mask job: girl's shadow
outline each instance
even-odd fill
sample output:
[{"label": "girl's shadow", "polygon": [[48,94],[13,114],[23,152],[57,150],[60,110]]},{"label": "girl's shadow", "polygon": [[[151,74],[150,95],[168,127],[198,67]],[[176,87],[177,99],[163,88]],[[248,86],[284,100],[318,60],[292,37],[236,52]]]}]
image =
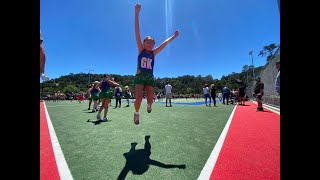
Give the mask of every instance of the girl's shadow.
[{"label": "girl's shadow", "polygon": [[109,122],[112,121],[108,119],[108,121],[102,120],[90,121],[90,119],[88,119],[87,122],[90,122],[94,124],[94,125],[98,125],[104,122]]},{"label": "girl's shadow", "polygon": [[150,136],[145,136],[145,142],[144,149],[140,149],[136,150],[135,148],[137,144],[136,142],[132,143],[131,142],[131,147],[130,151],[123,154],[126,158],[126,162],[125,166],[122,170],[117,179],[118,180],[124,180],[129,171],[132,171],[133,174],[141,175],[147,171],[150,165],[153,165],[164,168],[174,168],[185,169],[186,165],[177,165],[165,164],[155,160],[150,159],[151,151],[151,145],[149,141]]}]

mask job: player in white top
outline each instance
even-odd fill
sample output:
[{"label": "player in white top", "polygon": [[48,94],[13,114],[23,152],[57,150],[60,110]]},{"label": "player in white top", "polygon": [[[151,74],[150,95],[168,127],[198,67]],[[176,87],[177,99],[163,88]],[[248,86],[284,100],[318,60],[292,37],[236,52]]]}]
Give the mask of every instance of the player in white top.
[{"label": "player in white top", "polygon": [[170,106],[169,107],[172,107],[171,102],[172,97],[172,93],[171,89],[172,91],[172,86],[170,85],[168,81],[167,80],[165,88],[166,90],[166,107],[168,107],[167,103],[168,103],[168,98],[169,100]]},{"label": "player in white top", "polygon": [[209,92],[209,86],[210,85],[206,84],[205,85],[203,88],[204,95],[206,106],[208,106],[207,103],[207,102],[208,97],[210,101],[209,106],[211,106],[211,98]]},{"label": "player in white top", "polygon": [[220,104],[222,103],[223,96],[221,92],[218,94],[218,96]]}]

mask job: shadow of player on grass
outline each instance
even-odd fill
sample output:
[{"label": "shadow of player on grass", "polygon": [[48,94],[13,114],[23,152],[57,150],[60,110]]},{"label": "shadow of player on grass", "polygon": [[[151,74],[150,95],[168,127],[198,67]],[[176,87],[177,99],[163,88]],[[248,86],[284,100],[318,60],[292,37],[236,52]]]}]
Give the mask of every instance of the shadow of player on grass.
[{"label": "shadow of player on grass", "polygon": [[146,172],[149,168],[150,165],[153,165],[164,168],[174,168],[185,169],[186,165],[177,165],[165,164],[155,160],[150,159],[151,151],[151,145],[149,141],[150,136],[145,136],[145,142],[144,149],[140,149],[136,150],[135,148],[137,144],[136,142],[132,143],[131,142],[131,147],[130,151],[123,154],[126,158],[126,162],[125,166],[122,170],[117,179],[118,180],[124,180],[130,170],[132,173],[137,175],[141,175]]},{"label": "shadow of player on grass", "polygon": [[94,125],[98,125],[104,122],[110,122],[111,120],[106,121],[102,120],[90,121],[92,120],[88,119],[87,122],[90,122],[94,124]]}]

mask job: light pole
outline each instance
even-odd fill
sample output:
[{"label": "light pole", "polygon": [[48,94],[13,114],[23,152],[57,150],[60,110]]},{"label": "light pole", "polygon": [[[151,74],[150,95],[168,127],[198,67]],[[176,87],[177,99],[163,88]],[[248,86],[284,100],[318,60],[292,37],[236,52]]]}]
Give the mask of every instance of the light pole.
[{"label": "light pole", "polygon": [[90,71],[88,72],[89,76],[88,85],[90,85],[90,81],[91,83],[90,78],[90,72],[95,70],[92,69],[84,69]]},{"label": "light pole", "polygon": [[248,70],[250,69],[247,69],[247,85],[249,85],[248,76]]},{"label": "light pole", "polygon": [[254,81],[255,79],[255,74],[254,69],[253,56],[253,50],[251,49],[249,53],[249,56],[250,54],[252,58],[252,62],[253,76]]}]

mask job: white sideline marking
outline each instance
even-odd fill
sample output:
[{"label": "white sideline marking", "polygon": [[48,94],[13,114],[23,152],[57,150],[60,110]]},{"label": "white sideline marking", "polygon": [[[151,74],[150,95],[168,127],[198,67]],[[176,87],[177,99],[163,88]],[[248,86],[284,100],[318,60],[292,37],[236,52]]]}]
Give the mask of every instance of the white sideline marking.
[{"label": "white sideline marking", "polygon": [[[280,115],[280,109],[276,107],[270,106],[266,104],[261,105],[264,107],[262,108],[265,108],[279,115]],[[257,104],[257,102],[255,101],[251,101],[255,104]]]},{"label": "white sideline marking", "polygon": [[43,102],[46,115],[47,121],[48,126],[51,140],[55,157],[56,162],[57,164],[58,170],[61,180],[73,180],[70,170],[65,159],[62,151],[58,140],[55,132],[50,118],[45,104]]},{"label": "white sideline marking", "polygon": [[224,128],[214,148],[207,161],[200,174],[198,178],[198,180],[209,180],[212,172],[216,163],[218,157],[224,142],[226,136],[231,123],[233,117],[237,106],[235,106]]}]

